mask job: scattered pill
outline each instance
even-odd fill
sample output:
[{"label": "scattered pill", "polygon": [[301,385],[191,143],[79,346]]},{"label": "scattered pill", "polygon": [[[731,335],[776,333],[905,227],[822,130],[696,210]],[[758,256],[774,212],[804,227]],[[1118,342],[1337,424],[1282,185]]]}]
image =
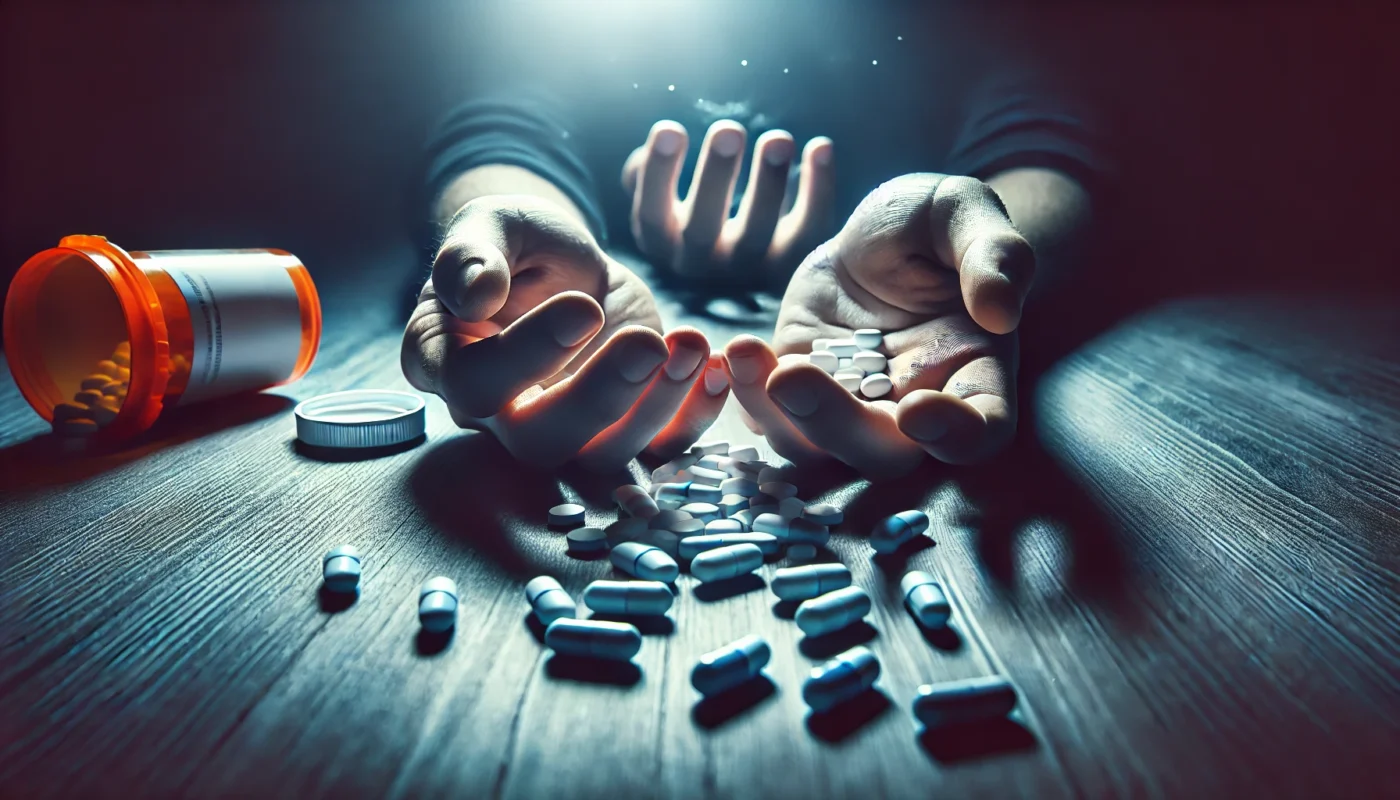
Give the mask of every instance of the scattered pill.
[{"label": "scattered pill", "polygon": [[361,575],[362,556],[355,547],[348,545],[340,545],[328,551],[323,558],[323,579],[325,587],[331,592],[353,592],[357,588]]},{"label": "scattered pill", "polygon": [[648,529],[648,520],[640,518],[632,518],[624,517],[611,524],[604,529],[610,546],[614,547],[622,542],[635,540],[643,535]]},{"label": "scattered pill", "polygon": [[680,521],[693,519],[692,515],[688,512],[682,511],[678,509],[663,509],[648,520],[648,527],[653,530],[669,530]]},{"label": "scattered pill", "polygon": [[843,520],[843,513],[841,509],[833,505],[824,503],[818,503],[805,506],[802,517],[828,527],[840,524]]},{"label": "scattered pill", "polygon": [[951,615],[951,606],[940,584],[927,572],[914,570],[907,573],[901,580],[901,591],[906,607],[919,623],[926,628],[935,629],[945,626]]},{"label": "scattered pill", "polygon": [[853,335],[853,339],[857,347],[862,350],[877,350],[881,345],[883,341],[883,334],[877,329],[857,329]]},{"label": "scattered pill", "polygon": [[852,366],[863,371],[868,375],[876,373],[886,372],[887,362],[886,356],[873,350],[863,350],[857,352],[852,358]]},{"label": "scattered pill", "polygon": [[793,484],[781,481],[769,481],[759,485],[759,488],[762,493],[779,500],[795,496],[798,491],[797,487]]},{"label": "scattered pill", "polygon": [[[826,563],[804,566],[777,569],[770,584],[774,593],[782,600],[808,600],[851,585],[852,577],[848,567],[838,563]],[[788,550],[790,557],[795,547]]]},{"label": "scattered pill", "polygon": [[755,635],[748,635],[714,651],[702,655],[693,670],[691,680],[693,687],[703,695],[710,696],[722,693],[756,677],[771,658],[771,649],[763,639]]},{"label": "scattered pill", "polygon": [[869,689],[880,676],[880,664],[871,651],[863,646],[858,646],[840,654],[831,660],[813,669],[804,684],[802,694],[807,705],[816,712],[825,712]]},{"label": "scattered pill", "polygon": [[779,541],[770,534],[738,532],[728,533],[707,534],[686,539],[681,542],[679,550],[680,557],[684,560],[692,559],[701,553],[718,548],[742,544],[750,544],[756,546],[765,555],[777,554],[779,547]]},{"label": "scattered pill", "polygon": [[728,456],[740,464],[758,459],[758,451],[756,447],[750,445],[729,449]]},{"label": "scattered pill", "polygon": [[698,456],[717,455],[724,455],[728,454],[730,444],[726,441],[716,441],[718,442],[699,443],[691,447],[691,453]]},{"label": "scattered pill", "polygon": [[585,510],[583,506],[571,503],[564,503],[550,508],[548,514],[548,522],[549,526],[562,527],[577,525],[581,525],[584,521]]},{"label": "scattered pill", "polygon": [[614,566],[620,570],[635,577],[647,580],[656,580],[668,583],[673,582],[679,574],[678,566],[673,558],[657,547],[639,542],[625,542],[613,548],[610,557]]},{"label": "scattered pill", "polygon": [[726,517],[732,517],[738,512],[748,508],[750,502],[749,498],[738,494],[730,494],[722,497],[718,505],[722,514]]},{"label": "scattered pill", "polygon": [[809,358],[810,363],[829,374],[833,373],[838,369],[839,359],[836,354],[828,350],[820,350],[810,353]]},{"label": "scattered pill", "polygon": [[555,578],[548,576],[539,576],[528,582],[525,588],[525,594],[534,614],[541,624],[547,626],[557,619],[574,618],[577,612],[576,604]]},{"label": "scattered pill", "polygon": [[570,531],[566,537],[566,546],[569,552],[579,555],[594,554],[608,549],[609,545],[605,531],[595,527],[582,527]]},{"label": "scattered pill", "polygon": [[680,520],[667,529],[669,532],[682,539],[689,537],[700,535],[704,533],[708,523],[698,519],[691,519],[687,520]]},{"label": "scattered pill", "polygon": [[697,502],[693,502],[683,506],[678,510],[682,513],[688,513],[694,518],[706,523],[721,518],[720,510],[717,505],[711,503]]},{"label": "scattered pill", "polygon": [[920,686],[912,705],[914,716],[927,727],[933,728],[999,719],[1008,715],[1016,706],[1017,696],[1014,686],[1005,679],[995,675]]},{"label": "scattered pill", "polygon": [[660,511],[674,510],[691,501],[688,492],[691,482],[665,483],[653,486],[653,495]]},{"label": "scattered pill", "polygon": [[814,560],[818,552],[816,546],[808,543],[801,543],[789,547],[786,553],[789,560],[798,563],[808,562]]},{"label": "scattered pill", "polygon": [[[705,551],[695,556],[690,566],[691,574],[702,583],[728,579],[750,573],[762,566],[763,560],[763,553],[757,545],[745,543],[725,546]],[[742,536],[746,534],[736,534]]]},{"label": "scattered pill", "polygon": [[678,558],[678,548],[680,537],[670,531],[658,530],[649,531],[644,541],[660,549],[673,559]]},{"label": "scattered pill", "polygon": [[859,587],[848,586],[805,601],[797,608],[794,619],[799,628],[808,636],[817,636],[844,628],[867,615],[872,607],[870,596]]},{"label": "scattered pill", "polygon": [[877,399],[890,393],[893,387],[891,379],[887,375],[880,373],[868,375],[860,381],[859,388],[862,395],[869,399]]},{"label": "scattered pill", "polygon": [[860,371],[852,369],[845,369],[836,371],[833,377],[842,387],[853,393],[858,391],[864,376]]},{"label": "scattered pill", "polygon": [[726,519],[716,519],[705,524],[704,529],[706,535],[743,532],[743,526],[739,521],[725,518]]},{"label": "scattered pill", "polygon": [[624,661],[630,660],[640,649],[642,642],[641,633],[633,624],[595,620],[557,619],[548,626],[545,633],[545,645],[560,654]]},{"label": "scattered pill", "polygon": [[419,604],[419,617],[422,628],[431,633],[440,633],[452,628],[455,624],[459,595],[455,582],[445,577],[435,577],[426,581],[420,589]]},{"label": "scattered pill", "polygon": [[614,490],[613,497],[620,511],[628,516],[649,519],[660,510],[652,498],[642,487],[630,484],[621,486]]},{"label": "scattered pill", "polygon": [[806,543],[818,546],[825,546],[831,537],[827,527],[808,519],[797,517],[799,518],[788,519],[785,539],[792,543]]},{"label": "scattered pill", "polygon": [[817,351],[828,350],[830,342],[833,341],[829,338],[817,338],[813,340],[810,348],[813,352]]},{"label": "scattered pill", "polygon": [[628,581],[597,580],[591,583],[584,590],[583,603],[596,613],[647,616],[663,615],[672,607],[674,596],[666,583],[650,580]]},{"label": "scattered pill", "polygon": [[[780,539],[787,539],[788,521],[776,513],[762,513],[753,518],[751,525],[752,531],[770,534]],[[751,506],[750,511],[754,510]]]},{"label": "scattered pill", "polygon": [[928,516],[919,510],[902,511],[884,519],[875,525],[871,533],[870,544],[877,553],[886,554],[893,552],[906,542],[925,531],[929,523]]},{"label": "scattered pill", "polygon": [[833,353],[840,358],[850,358],[856,353],[858,348],[856,342],[852,339],[835,339],[828,342],[825,349]]},{"label": "scattered pill", "polygon": [[778,512],[780,516],[790,520],[798,518],[803,516],[807,505],[807,502],[797,497],[789,497],[781,500],[778,504]]}]

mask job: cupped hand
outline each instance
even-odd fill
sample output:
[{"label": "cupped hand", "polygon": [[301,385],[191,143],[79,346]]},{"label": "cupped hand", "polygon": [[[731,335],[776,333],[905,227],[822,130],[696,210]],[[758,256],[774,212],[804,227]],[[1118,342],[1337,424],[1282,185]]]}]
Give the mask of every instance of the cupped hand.
[{"label": "cupped hand", "polygon": [[[687,131],[681,124],[668,120],[655,123],[645,143],[631,154],[623,168],[622,183],[632,198],[631,227],[638,248],[650,261],[682,277],[708,281],[758,283],[786,276],[796,262],[828,232],[832,198],[832,141],[824,136],[811,139],[802,150],[798,186],[792,198],[787,198],[790,163],[798,155],[792,134],[781,130],[768,130],[755,141],[748,182],[735,216],[729,217],[733,195],[745,154],[746,130],[738,121],[718,120],[707,132],[686,198],[678,198],[678,185],[687,150]],[[784,214],[785,198],[790,201],[790,209]]]},{"label": "cupped hand", "polygon": [[584,224],[555,204],[531,195],[496,195],[473,199],[455,215],[405,332],[401,353],[402,368],[413,387],[442,396],[457,425],[491,432],[519,460],[549,468],[574,459],[596,470],[618,469],[646,449],[665,459],[689,446],[716,418],[728,394],[722,355],[710,353],[705,336],[691,328],[677,328],[663,336],[653,296],[638,277],[603,252]]},{"label": "cupped hand", "polygon": [[[891,180],[867,195],[836,237],[817,248],[799,265],[782,300],[772,348],[756,337],[739,337],[726,348],[733,389],[755,431],[764,435],[778,453],[797,462],[834,458],[873,478],[895,477],[911,471],[928,455],[953,464],[984,460],[1010,444],[1016,428],[1017,326],[1035,268],[1034,250],[1015,228],[997,194],[978,179],[914,173]],[[859,328],[881,329],[893,390],[884,397],[870,402],[856,397],[805,357],[816,338],[849,338]]]}]

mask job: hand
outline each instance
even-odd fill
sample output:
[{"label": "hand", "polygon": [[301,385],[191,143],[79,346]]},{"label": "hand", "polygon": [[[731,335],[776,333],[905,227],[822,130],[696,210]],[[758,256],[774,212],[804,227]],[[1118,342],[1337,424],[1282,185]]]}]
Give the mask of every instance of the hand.
[{"label": "hand", "polygon": [[632,152],[622,171],[623,188],[633,197],[631,227],[638,248],[650,261],[678,275],[733,284],[737,278],[757,283],[774,277],[785,278],[795,262],[826,234],[832,199],[832,141],[825,137],[814,138],[804,147],[798,187],[786,214],[782,213],[788,186],[789,167],[797,149],[791,134],[773,129],[757,139],[747,187],[735,217],[728,216],[744,153],[745,128],[733,120],[722,120],[709,127],[686,199],[677,199],[678,181],[687,150],[686,128],[671,120],[655,123],[645,144]]},{"label": "hand", "polygon": [[[794,274],[781,304],[772,350],[756,336],[738,337],[726,350],[734,393],[750,418],[751,428],[767,437],[774,450],[795,462],[834,457],[873,478],[895,477],[913,470],[928,454],[951,464],[984,460],[1009,444],[1016,427],[1017,327],[1036,264],[1031,246],[1017,231],[996,193],[973,178],[914,173],[891,180],[867,195],[838,234],[809,255]],[[868,403],[856,397],[805,358],[815,338],[848,338],[859,328],[880,328],[893,389],[888,396]]]},{"label": "hand", "polygon": [[582,223],[550,201],[527,195],[491,195],[471,200],[455,216],[405,332],[400,358],[406,377],[415,388],[441,395],[457,425],[492,432],[517,459],[540,466],[555,466],[574,459],[595,470],[617,469],[646,448],[667,459],[690,445],[716,418],[728,394],[722,356],[710,354],[706,337],[692,328],[679,328],[663,336],[653,296],[637,276],[605,254]]}]

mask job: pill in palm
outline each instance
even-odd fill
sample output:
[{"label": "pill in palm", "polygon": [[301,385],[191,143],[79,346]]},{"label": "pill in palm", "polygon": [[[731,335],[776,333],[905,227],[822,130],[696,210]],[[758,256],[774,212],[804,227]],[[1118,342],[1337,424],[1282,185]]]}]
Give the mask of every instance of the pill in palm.
[{"label": "pill in palm", "polygon": [[585,511],[584,507],[578,504],[564,503],[550,508],[548,512],[548,525],[556,527],[565,527],[583,524]]},{"label": "pill in palm", "polygon": [[445,577],[434,577],[425,582],[420,589],[418,613],[422,629],[433,634],[443,632],[455,626],[459,595],[455,582]]},{"label": "pill in palm", "polygon": [[951,606],[940,584],[927,572],[914,570],[907,573],[901,580],[901,591],[906,607],[919,623],[926,628],[937,629],[946,625],[951,615]]},{"label": "pill in palm", "polygon": [[870,538],[870,545],[877,553],[886,554],[892,553],[905,543],[927,530],[929,520],[926,514],[917,510],[909,510],[887,517],[876,524],[872,530]]},{"label": "pill in palm", "polygon": [[887,359],[883,354],[872,350],[863,350],[857,352],[852,358],[852,366],[861,370],[868,375],[874,373],[886,371]]},{"label": "pill in palm", "polygon": [[810,350],[814,351],[827,350],[831,341],[833,341],[829,338],[817,338],[812,341]]},{"label": "pill in palm", "polygon": [[693,670],[691,680],[693,687],[703,695],[710,696],[722,693],[756,677],[771,658],[771,649],[763,639],[755,635],[749,635],[718,649],[702,655]]},{"label": "pill in palm", "polygon": [[610,557],[614,566],[623,572],[641,579],[661,581],[667,583],[673,582],[679,574],[678,566],[673,558],[657,547],[639,542],[625,542],[612,549]]},{"label": "pill in palm", "polygon": [[883,373],[870,374],[862,379],[859,385],[860,393],[869,399],[877,399],[890,393],[893,387],[891,378]]},{"label": "pill in palm", "polygon": [[626,623],[594,620],[558,619],[548,625],[545,634],[545,644],[558,654],[624,661],[630,660],[640,649],[642,642],[640,631],[633,625]]},{"label": "pill in palm", "polygon": [[609,546],[606,531],[595,527],[582,527],[570,531],[566,537],[566,545],[568,552],[577,555],[591,555],[607,550]]},{"label": "pill in palm", "polygon": [[334,592],[353,592],[360,582],[362,557],[357,549],[349,545],[342,545],[329,550],[323,558],[323,581],[326,588]]},{"label": "pill in palm", "polygon": [[557,619],[567,618],[571,619],[576,616],[577,609],[573,600],[562,587],[557,580],[549,576],[539,576],[526,583],[525,594],[534,614],[541,624],[547,626]]},{"label": "pill in palm", "polygon": [[803,511],[803,517],[817,523],[828,527],[840,524],[843,520],[843,513],[841,509],[833,505],[824,503],[817,503],[806,506]]},{"label": "pill in palm", "polygon": [[731,447],[728,454],[733,460],[740,464],[758,459],[758,451],[756,447],[749,445],[738,447]]},{"label": "pill in palm", "polygon": [[856,342],[852,339],[834,339],[827,342],[826,350],[832,352],[839,358],[850,358],[857,352],[858,348]]},{"label": "pill in palm", "polygon": [[808,357],[811,364],[821,369],[829,374],[834,373],[839,367],[839,359],[835,354],[828,350],[818,350],[812,352]]},{"label": "pill in palm", "polygon": [[805,601],[797,608],[794,619],[799,628],[808,636],[818,636],[841,629],[863,618],[870,612],[872,605],[869,595],[859,587],[847,586]]},{"label": "pill in palm", "polygon": [[872,652],[864,646],[858,646],[842,653],[831,660],[813,669],[804,684],[802,694],[804,701],[815,712],[825,712],[859,695],[874,685],[880,674],[880,665]]},{"label": "pill in palm", "polygon": [[927,727],[934,728],[1000,719],[1005,717],[1015,708],[1017,696],[1014,686],[1003,677],[989,676],[920,686],[912,705],[914,716]]},{"label": "pill in palm", "polygon": [[[836,562],[796,567],[783,568],[776,570],[771,583],[771,587],[775,595],[784,600],[808,600],[851,585],[852,577],[849,568]],[[790,558],[798,547],[791,547],[788,552]],[[814,546],[811,554],[815,556]]]},{"label": "pill in palm", "polygon": [[863,350],[877,350],[881,345],[883,341],[883,334],[877,329],[871,329],[867,328],[854,330],[853,339],[857,347]]},{"label": "pill in palm", "polygon": [[741,532],[708,534],[685,539],[680,543],[679,554],[683,560],[689,560],[706,551],[739,544],[748,544],[756,546],[765,556],[777,553],[779,546],[777,538],[769,534]]},{"label": "pill in palm", "polygon": [[664,615],[672,606],[674,597],[670,589],[665,583],[650,580],[632,581],[599,580],[591,583],[584,589],[583,600],[586,606],[595,612],[606,614],[620,614],[642,616]]},{"label": "pill in palm", "polygon": [[702,582],[709,582],[729,579],[750,573],[762,566],[763,560],[763,553],[757,545],[746,543],[725,546],[705,551],[695,556],[690,566],[691,575]]},{"label": "pill in palm", "polygon": [[861,383],[865,376],[861,371],[851,368],[838,370],[833,376],[837,383],[847,390],[853,393],[858,391]]}]

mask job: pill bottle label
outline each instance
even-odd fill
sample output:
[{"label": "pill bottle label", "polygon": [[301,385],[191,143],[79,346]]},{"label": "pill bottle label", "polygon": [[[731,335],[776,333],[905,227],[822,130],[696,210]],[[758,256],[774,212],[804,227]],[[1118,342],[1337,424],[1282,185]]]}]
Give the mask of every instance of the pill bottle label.
[{"label": "pill bottle label", "polygon": [[186,404],[243,391],[260,389],[286,380],[294,371],[301,346],[302,332],[297,292],[287,268],[298,263],[294,257],[262,253],[245,258],[228,258],[230,251],[146,252],[172,278],[188,304],[193,330],[193,348],[189,382],[178,402]]}]

